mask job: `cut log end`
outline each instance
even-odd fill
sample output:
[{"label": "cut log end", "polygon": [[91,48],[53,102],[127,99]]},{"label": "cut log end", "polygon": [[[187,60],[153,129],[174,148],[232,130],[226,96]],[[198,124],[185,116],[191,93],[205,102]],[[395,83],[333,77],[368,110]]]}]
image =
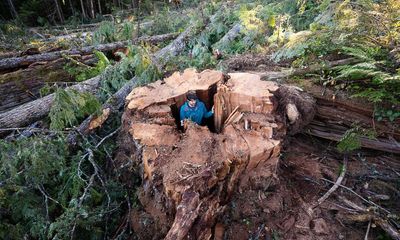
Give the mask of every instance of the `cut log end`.
[{"label": "cut log end", "polygon": [[[139,199],[146,213],[135,215],[140,216],[151,217],[160,236],[169,239],[182,239],[188,235],[198,239],[212,235],[212,230],[218,217],[225,213],[223,209],[237,190],[244,191],[265,188],[276,173],[282,140],[286,134],[287,125],[278,111],[280,102],[274,93],[281,87],[272,82],[261,81],[259,75],[240,73],[231,74],[228,81],[221,72],[209,70],[198,73],[191,68],[181,73],[176,73],[163,81],[158,81],[147,86],[134,89],[127,98],[127,107],[123,116],[123,132],[130,132],[123,135],[136,143],[131,149],[131,156],[138,156],[134,159],[143,169],[143,182]],[[207,108],[215,107],[214,121],[209,121],[208,127],[189,123],[184,133],[179,127],[179,110],[186,100],[186,93],[191,90],[195,90],[200,100],[204,102]],[[297,107],[299,116],[295,119],[295,123],[307,118],[303,116],[302,108]]]}]

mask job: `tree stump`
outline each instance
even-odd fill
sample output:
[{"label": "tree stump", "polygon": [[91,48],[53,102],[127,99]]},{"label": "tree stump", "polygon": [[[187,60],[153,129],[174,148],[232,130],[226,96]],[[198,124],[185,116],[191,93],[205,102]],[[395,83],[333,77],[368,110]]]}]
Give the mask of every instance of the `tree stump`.
[{"label": "tree stump", "polygon": [[[273,94],[282,87],[273,82],[261,81],[258,75],[246,73],[234,73],[227,76],[218,71],[208,70],[198,73],[192,69],[188,69],[181,73],[175,73],[169,78],[133,90],[127,98],[127,106],[122,118],[123,126],[121,137],[134,144],[123,147],[135,162],[142,167],[142,184],[139,191],[139,200],[143,209],[132,212],[132,223],[134,230],[140,239],[211,239],[219,217],[223,216],[225,207],[234,194],[252,189],[265,188],[276,177],[276,171],[279,161],[280,149],[289,126],[305,119],[298,116],[291,120],[285,107],[279,106],[282,101]],[[195,90],[200,100],[204,102],[207,108],[215,107],[214,121],[204,127],[189,122],[185,130],[179,129],[179,109],[186,100],[186,93],[191,90]],[[293,102],[294,108],[298,115],[304,115],[303,107]],[[312,110],[314,101],[304,103]],[[306,113],[312,116],[314,111]],[[291,100],[284,103],[290,104]]]}]

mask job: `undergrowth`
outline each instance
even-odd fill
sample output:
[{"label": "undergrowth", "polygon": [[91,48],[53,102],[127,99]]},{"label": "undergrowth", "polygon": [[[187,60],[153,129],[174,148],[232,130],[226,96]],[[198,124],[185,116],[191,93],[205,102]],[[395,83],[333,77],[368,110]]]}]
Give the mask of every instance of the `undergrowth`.
[{"label": "undergrowth", "polygon": [[86,117],[92,114],[100,114],[101,104],[105,103],[116,92],[124,85],[134,77],[136,77],[136,84],[137,86],[149,83],[160,78],[160,74],[157,67],[152,62],[149,53],[145,48],[130,46],[127,56],[120,52],[121,61],[114,65],[110,65],[109,61],[102,53],[98,53],[99,60],[95,67],[89,67],[82,71],[77,71],[79,76],[89,77],[102,71],[100,78],[99,92],[95,96],[89,93],[83,93],[70,89],[57,88],[55,91],[55,98],[49,114],[50,122],[50,128],[59,130],[76,125]]},{"label": "undergrowth", "polygon": [[96,76],[103,72],[106,68],[108,66],[111,64],[109,59],[106,57],[104,53],[98,51],[94,51],[94,53],[97,59],[95,66],[89,66],[70,58],[67,58],[70,60],[69,63],[64,66],[64,70],[66,70],[69,74],[73,76],[76,81],[80,82]]},{"label": "undergrowth", "polygon": [[12,141],[0,140],[0,207],[1,211],[0,232],[0,239],[23,239],[27,236],[36,239],[83,239],[104,238],[113,236],[119,224],[120,216],[125,212],[130,201],[129,193],[119,181],[113,172],[101,170],[106,169],[110,160],[104,152],[112,152],[115,148],[113,141],[106,141],[96,149],[90,142],[83,141],[79,150],[71,152],[64,136],[58,133],[47,135],[40,135],[28,139],[22,138]]}]

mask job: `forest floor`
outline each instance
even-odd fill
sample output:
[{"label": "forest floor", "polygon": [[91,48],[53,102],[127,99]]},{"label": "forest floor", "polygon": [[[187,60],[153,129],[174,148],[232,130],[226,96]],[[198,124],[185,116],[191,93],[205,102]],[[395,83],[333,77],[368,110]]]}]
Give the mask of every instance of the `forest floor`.
[{"label": "forest floor", "polygon": [[[339,175],[343,160],[336,152],[328,147],[332,143],[302,134],[298,134],[290,139],[285,145],[281,157],[276,180],[271,186],[266,186],[266,191],[248,191],[236,194],[229,206],[228,217],[223,219],[224,224],[222,228],[226,231],[226,239],[363,239],[367,234],[372,239],[384,239],[385,233],[375,225],[368,231],[368,226],[374,212],[379,209],[375,206],[371,206],[371,201],[395,214],[400,207],[398,185],[399,173],[394,169],[399,169],[400,160],[377,153],[363,153],[350,159],[345,177],[339,188],[327,199],[310,213],[311,204],[327,192]],[[361,199],[360,195],[367,196],[367,202]]]}]

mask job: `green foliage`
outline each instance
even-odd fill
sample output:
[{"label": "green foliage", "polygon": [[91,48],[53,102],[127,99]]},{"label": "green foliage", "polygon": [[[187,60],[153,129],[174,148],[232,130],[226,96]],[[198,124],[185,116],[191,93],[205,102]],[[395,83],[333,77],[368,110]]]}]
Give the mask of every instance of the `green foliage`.
[{"label": "green foliage", "polygon": [[49,116],[51,121],[50,128],[53,129],[61,130],[69,126],[73,126],[85,117],[91,114],[95,113],[99,113],[101,106],[100,102],[94,96],[89,93],[81,93],[75,90],[69,89],[70,90],[58,89],[55,93],[55,98],[52,106],[50,110]]},{"label": "green foliage", "polygon": [[[59,134],[43,135],[27,139],[23,138],[11,142],[0,140],[0,207],[0,211],[0,239],[71,239],[72,234],[80,239],[97,239],[111,237],[113,233],[107,232],[107,228],[113,231],[118,227],[120,216],[127,210],[121,209],[121,205],[126,199],[127,193],[122,184],[115,181],[116,177],[103,175],[106,161],[102,151],[112,152],[116,147],[107,140],[101,147],[101,151],[88,150],[84,151],[70,152],[64,136]],[[82,142],[83,149],[90,148],[91,142]]]},{"label": "green foliage", "polygon": [[157,67],[152,63],[149,52],[143,47],[129,46],[129,52],[127,56],[121,54],[122,58],[120,62],[112,67],[107,68],[102,75],[101,86],[100,97],[101,101],[104,101],[110,97],[114,93],[122,87],[125,83],[131,79],[136,76],[138,85],[149,83],[160,78],[160,74]]},{"label": "green foliage", "polygon": [[94,51],[95,54],[98,60],[96,63],[94,67],[88,66],[73,60],[63,68],[76,79],[76,81],[80,82],[96,76],[98,75],[106,69],[106,67],[110,65],[110,61],[108,59],[103,53],[98,51]]},{"label": "green foliage", "polygon": [[338,151],[343,153],[347,153],[355,150],[361,148],[361,137],[375,138],[375,133],[372,131],[356,126],[346,131],[338,143],[337,146]]},{"label": "green foliage", "polygon": [[96,30],[93,34],[93,38],[92,40],[94,44],[98,44],[115,42],[118,41],[117,36],[117,28],[114,22],[106,21],[105,21],[101,23],[101,24]]},{"label": "green foliage", "polygon": [[[336,80],[349,83],[349,88],[354,92],[353,97],[363,97],[376,104],[376,108],[375,112],[380,120],[385,117],[387,117],[392,121],[398,117],[399,117],[398,110],[393,106],[400,105],[400,74],[398,73],[393,74],[387,71],[387,66],[391,65],[388,59],[381,58],[386,55],[382,53],[382,49],[374,47],[360,46],[354,47],[346,47],[342,49],[346,52],[345,53],[358,59],[363,62],[357,64],[341,66],[336,68],[337,74],[335,77]],[[392,105],[392,108],[383,108],[384,105]]]},{"label": "green foliage", "polygon": [[395,108],[394,104],[391,108],[379,108],[375,109],[375,113],[374,114],[377,120],[380,121],[381,121],[386,118],[390,120],[389,121],[393,122],[395,120],[400,117],[400,110]]},{"label": "green foliage", "polygon": [[174,11],[170,11],[166,8],[165,10],[158,12],[156,16],[153,21],[152,25],[148,28],[142,30],[144,34],[149,35],[156,35],[169,33],[176,32],[182,32],[187,26],[189,22],[190,24],[190,17],[192,17],[192,15],[188,14],[183,14],[179,12]]}]

